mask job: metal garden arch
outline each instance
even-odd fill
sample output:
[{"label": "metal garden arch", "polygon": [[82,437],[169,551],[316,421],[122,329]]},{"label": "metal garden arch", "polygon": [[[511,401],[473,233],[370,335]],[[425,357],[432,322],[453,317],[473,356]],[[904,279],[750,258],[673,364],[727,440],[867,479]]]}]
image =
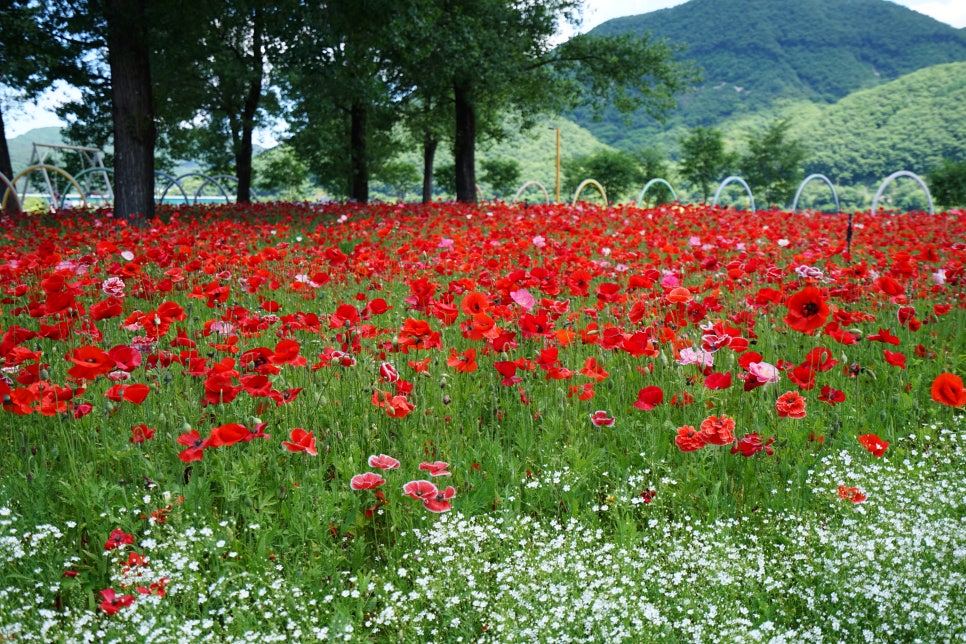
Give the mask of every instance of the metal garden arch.
[{"label": "metal garden arch", "polygon": [[648,190],[655,184],[663,184],[670,191],[674,201],[678,200],[676,193],[671,185],[666,180],[659,178],[655,178],[648,181],[644,186],[638,198],[637,203],[638,206],[643,203],[644,197]]},{"label": "metal garden arch", "polygon": [[756,210],[755,205],[751,189],[745,181],[741,177],[735,176],[730,176],[725,179],[722,182],[719,186],[714,198],[712,206],[717,206],[719,199],[724,188],[730,183],[737,182],[745,188],[750,202],[750,210],[753,214]]},{"label": "metal garden arch", "polygon": [[810,182],[817,179],[823,181],[830,189],[832,193],[835,205],[835,212],[841,212],[838,196],[834,186],[830,180],[824,174],[812,174],[805,178],[799,186],[799,187],[794,198],[791,210],[793,212],[797,210],[797,205],[800,197],[806,185]]},{"label": "metal garden arch", "polygon": [[916,181],[926,194],[929,208],[929,215],[935,214],[932,198],[927,186],[923,180],[917,175],[909,171],[897,171],[888,176],[882,183],[874,196],[870,212],[870,215],[874,215],[878,207],[878,203],[887,186],[896,179],[900,177],[909,177]]}]

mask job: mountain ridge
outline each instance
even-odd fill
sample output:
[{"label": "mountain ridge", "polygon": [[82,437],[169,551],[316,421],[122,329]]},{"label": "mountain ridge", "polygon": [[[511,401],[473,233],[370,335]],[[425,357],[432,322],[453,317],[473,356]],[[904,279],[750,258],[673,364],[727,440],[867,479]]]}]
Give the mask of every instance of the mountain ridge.
[{"label": "mountain ridge", "polygon": [[576,109],[572,118],[604,142],[621,148],[668,142],[664,132],[717,124],[774,106],[778,101],[806,99],[828,105],[857,90],[871,88],[922,68],[945,63],[966,61],[966,29],[958,29],[886,0],[691,0],[681,5],[644,14],[613,19],[591,30],[590,35],[649,35],[687,48],[679,58],[692,60],[705,71],[704,81],[692,92],[679,98],[679,107],[670,113],[665,125],[641,112],[632,115],[628,126],[611,110],[596,122],[588,110]]}]

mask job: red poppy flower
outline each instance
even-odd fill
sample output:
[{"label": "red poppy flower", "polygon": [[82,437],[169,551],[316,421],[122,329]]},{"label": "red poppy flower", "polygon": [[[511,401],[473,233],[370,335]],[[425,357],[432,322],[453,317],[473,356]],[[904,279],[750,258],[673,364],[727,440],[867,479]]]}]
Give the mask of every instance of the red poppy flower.
[{"label": "red poppy flower", "polygon": [[590,415],[591,422],[597,427],[612,427],[615,423],[615,418],[610,416],[606,411],[599,410]]},{"label": "red poppy flower", "polygon": [[202,439],[197,430],[192,430],[178,437],[177,443],[188,447],[179,454],[179,459],[186,463],[203,459],[203,451],[209,444],[209,438]]},{"label": "red poppy flower", "polygon": [[127,595],[117,596],[113,588],[109,588],[100,591],[100,595],[102,596],[102,600],[99,606],[107,615],[114,615],[122,608],[130,606],[135,600],[135,596]]},{"label": "red poppy flower", "polygon": [[124,545],[131,545],[134,543],[134,539],[133,535],[124,533],[122,529],[118,528],[113,530],[104,546],[104,550],[112,550],[120,547]]},{"label": "red poppy flower", "polygon": [[788,312],[784,320],[789,327],[799,332],[810,333],[822,327],[828,319],[830,311],[819,289],[813,286],[809,286],[789,297],[786,301]]},{"label": "red poppy flower", "polygon": [[471,373],[476,371],[478,367],[476,360],[476,348],[470,348],[465,350],[462,354],[458,354],[455,349],[451,350],[450,355],[446,362],[448,366],[455,368],[458,373]]},{"label": "red poppy flower", "polygon": [[492,364],[498,372],[503,377],[501,381],[501,386],[512,386],[522,382],[522,378],[515,375],[518,367],[516,363],[512,361],[497,361]]},{"label": "red poppy flower", "polygon": [[726,372],[722,373],[718,372],[714,372],[705,377],[705,388],[712,390],[720,390],[729,388],[732,384],[732,379],[731,372]]},{"label": "red poppy flower", "polygon": [[867,500],[867,496],[856,487],[850,486],[838,485],[838,494],[839,498],[847,500],[853,503],[861,503]]},{"label": "red poppy flower", "polygon": [[398,394],[394,396],[388,392],[379,390],[375,390],[371,400],[372,404],[383,409],[387,415],[393,418],[403,418],[416,408],[409,402],[405,395]]},{"label": "red poppy flower", "polygon": [[73,365],[67,372],[71,377],[80,380],[94,380],[97,376],[109,374],[117,366],[107,351],[93,346],[85,346],[74,349],[69,358]]},{"label": "red poppy flower", "polygon": [[212,429],[209,438],[208,447],[219,447],[232,445],[244,441],[250,441],[251,433],[246,426],[235,423],[228,423]]},{"label": "red poppy flower", "polygon": [[941,373],[934,380],[931,386],[931,399],[945,405],[956,407],[966,406],[966,390],[960,377],[951,373]]},{"label": "red poppy flower", "polygon": [[316,440],[312,431],[307,431],[301,428],[293,428],[290,433],[290,441],[282,441],[283,447],[287,450],[294,453],[301,452],[305,452],[313,456],[317,456],[316,445]]},{"label": "red poppy flower", "polygon": [[142,423],[134,426],[131,429],[132,435],[129,440],[133,444],[140,444],[146,441],[154,438],[156,430]]},{"label": "red poppy flower", "polygon": [[384,454],[380,454],[378,455],[371,455],[368,459],[368,466],[381,469],[396,469],[400,467],[400,462],[394,458]]},{"label": "red poppy flower", "polygon": [[451,472],[448,471],[449,463],[439,461],[431,462],[422,462],[418,467],[419,470],[426,471],[433,477],[444,476],[450,476]]},{"label": "red poppy flower", "polygon": [[377,473],[368,472],[366,473],[353,476],[350,481],[350,488],[358,491],[361,490],[375,489],[386,483],[385,479]]},{"label": "red poppy flower", "polygon": [[643,388],[639,391],[637,401],[633,403],[633,406],[644,411],[650,411],[663,402],[664,392],[659,386],[648,386]]},{"label": "red poppy flower", "polygon": [[822,387],[819,399],[821,401],[833,405],[846,401],[846,395],[840,390],[835,389],[828,385]]},{"label": "red poppy flower", "polygon": [[682,452],[692,452],[703,448],[706,444],[702,435],[692,426],[682,426],[677,429],[677,435],[675,439],[676,444]]},{"label": "red poppy flower", "polygon": [[876,341],[891,344],[897,346],[900,344],[900,339],[888,330],[880,327],[878,333],[868,335],[867,339],[871,341]]},{"label": "red poppy flower", "polygon": [[801,395],[796,392],[787,392],[778,398],[776,402],[776,407],[779,417],[788,417],[798,419],[806,417],[806,401]]},{"label": "red poppy flower", "polygon": [[731,449],[731,454],[736,454],[740,452],[744,457],[750,457],[764,450],[769,455],[773,455],[774,451],[770,446],[774,443],[775,439],[774,437],[769,438],[765,443],[762,443],[761,436],[756,433],[750,433],[739,439]]},{"label": "red poppy flower", "polygon": [[734,431],[735,427],[735,423],[734,419],[723,415],[720,417],[710,416],[703,421],[700,426],[700,436],[704,443],[722,446],[734,442],[735,438]]},{"label": "red poppy flower", "polygon": [[860,444],[876,457],[882,457],[888,447],[889,443],[872,433],[861,435],[857,437]]},{"label": "red poppy flower", "polygon": [[906,369],[906,356],[900,352],[894,352],[887,350],[883,350],[884,358],[890,365],[898,367],[904,370]]},{"label": "red poppy flower", "polygon": [[827,348],[819,346],[810,350],[803,360],[802,364],[810,367],[815,372],[824,372],[830,370],[840,362],[834,359],[832,351]]}]

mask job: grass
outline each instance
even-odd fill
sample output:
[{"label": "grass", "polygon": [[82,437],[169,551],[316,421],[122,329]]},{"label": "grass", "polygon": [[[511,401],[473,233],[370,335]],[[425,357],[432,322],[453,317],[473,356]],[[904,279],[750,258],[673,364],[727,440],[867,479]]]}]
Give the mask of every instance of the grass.
[{"label": "grass", "polygon": [[[169,213],[143,229],[118,226],[102,213],[8,224],[1,257],[6,428],[0,434],[0,636],[25,641],[618,641],[955,641],[966,632],[963,408],[939,404],[929,390],[938,373],[964,374],[963,215],[861,217],[851,256],[844,255],[844,219],[678,206],[651,210],[432,206],[310,207],[273,205]],[[816,334],[795,331],[785,322],[789,295],[816,286],[832,310]],[[675,442],[679,426],[700,426],[708,416],[734,418],[734,441],[684,453]],[[104,375],[79,375],[76,349],[133,347],[142,360],[134,366],[112,358]],[[233,424],[253,432],[261,425],[266,436],[204,447],[198,461],[178,458],[192,429],[202,440]],[[453,488],[452,510],[437,514],[401,488],[417,478]],[[744,338],[714,351],[712,368],[682,363],[682,349],[713,341],[708,335]],[[486,294],[494,329],[483,336],[460,302],[471,291]],[[749,351],[778,368],[779,380],[744,391]],[[102,318],[95,313],[109,276],[124,281],[120,313]],[[790,390],[805,397],[805,417],[779,417],[775,401]],[[828,348],[831,368],[807,375],[794,371],[816,347]],[[144,383],[151,389],[143,402],[106,397],[112,386]],[[733,442],[753,432],[774,453],[732,454]],[[644,386],[660,386],[664,400],[648,412],[633,406]],[[353,475],[375,472],[387,481],[375,489],[351,490]],[[404,397],[413,410],[391,417],[378,392]],[[872,433],[889,444],[881,458],[869,452],[856,437]],[[292,452],[296,427],[312,433],[315,449]],[[396,457],[400,468],[381,470],[366,464],[377,453]],[[419,464],[447,461],[451,476],[431,477]],[[678,305],[668,298],[679,283],[689,288],[690,303]],[[705,386],[709,372],[733,379],[723,390]],[[492,365],[513,360],[518,364],[512,382]],[[824,402],[823,386],[845,393],[844,403]],[[155,429],[149,440],[132,443],[133,426]],[[412,320],[426,322],[433,335],[414,338]],[[107,550],[112,533],[131,536],[131,543]],[[905,369],[890,363],[882,349],[903,353]],[[615,421],[609,428],[591,422],[597,410]],[[380,375],[383,363],[394,365],[399,382]],[[899,344],[876,341],[885,328]],[[643,333],[647,351],[629,341]]]}]

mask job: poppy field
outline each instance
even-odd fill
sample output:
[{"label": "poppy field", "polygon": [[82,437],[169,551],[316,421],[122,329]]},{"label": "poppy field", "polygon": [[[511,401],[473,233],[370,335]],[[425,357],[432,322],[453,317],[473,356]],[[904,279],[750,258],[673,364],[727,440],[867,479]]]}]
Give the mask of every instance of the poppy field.
[{"label": "poppy field", "polygon": [[677,203],[651,208],[548,205],[267,204],[165,210],[146,226],[131,226],[100,210],[2,223],[0,247],[0,641],[494,641],[958,641],[966,631],[966,213],[854,214],[755,212]]}]

